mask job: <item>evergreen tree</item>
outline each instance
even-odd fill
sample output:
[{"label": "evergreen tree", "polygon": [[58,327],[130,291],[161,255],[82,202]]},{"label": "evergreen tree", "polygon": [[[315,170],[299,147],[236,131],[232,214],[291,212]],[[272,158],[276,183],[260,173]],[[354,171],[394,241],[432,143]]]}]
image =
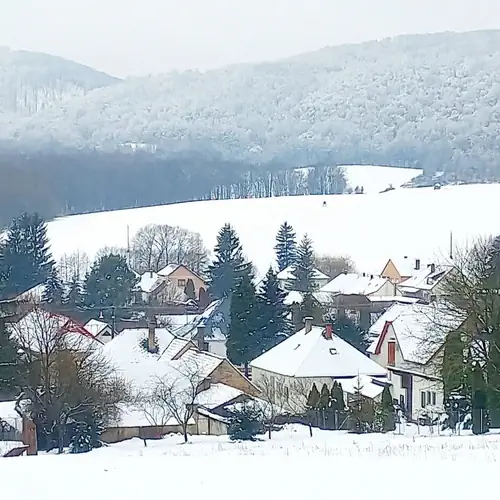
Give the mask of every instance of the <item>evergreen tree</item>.
[{"label": "evergreen tree", "polygon": [[4,396],[7,398],[16,397],[21,381],[21,367],[18,355],[18,348],[5,325],[5,321],[0,318],[0,402]]},{"label": "evergreen tree", "polygon": [[45,282],[48,278],[54,266],[50,250],[46,224],[38,214],[29,214],[25,213],[13,221],[7,232],[7,237],[3,249],[3,274],[5,283],[4,290],[4,295],[16,295]]},{"label": "evergreen tree", "polygon": [[230,361],[236,365],[245,365],[246,370],[250,361],[255,358],[255,353],[259,351],[256,343],[258,335],[256,333],[258,329],[258,307],[255,287],[253,281],[253,277],[250,268],[246,268],[237,283],[232,296],[230,308],[230,325],[228,338],[226,343],[227,355]]},{"label": "evergreen tree", "polygon": [[332,414],[332,429],[338,429],[341,423],[342,415],[345,409],[344,396],[342,387],[340,383],[336,381],[334,381],[330,394],[330,410]]},{"label": "evergreen tree", "polygon": [[276,245],[275,247],[278,270],[280,272],[290,266],[294,265],[297,257],[297,252],[296,235],[292,226],[285,221],[280,227],[276,239]]},{"label": "evergreen tree", "polygon": [[355,433],[363,433],[372,432],[375,419],[375,414],[373,402],[361,394],[362,386],[359,376],[357,382],[354,388],[354,393],[351,401],[349,405],[349,431]]},{"label": "evergreen tree", "polygon": [[320,394],[315,383],[313,383],[312,387],[309,393],[307,401],[307,407],[311,410],[316,410],[318,407],[320,399]]},{"label": "evergreen tree", "polygon": [[378,417],[379,419],[379,429],[383,432],[390,432],[395,430],[396,426],[396,414],[393,400],[392,396],[388,387],[387,386],[383,389],[381,401],[379,405]]},{"label": "evergreen tree", "polygon": [[69,285],[68,291],[64,298],[64,303],[74,307],[78,307],[84,305],[84,292],[81,284],[76,274],[72,279]]},{"label": "evergreen tree", "polygon": [[336,335],[360,351],[365,353],[369,344],[367,332],[363,331],[352,319],[345,315],[341,315],[336,317],[332,323],[334,335]]},{"label": "evergreen tree", "polygon": [[219,232],[217,236],[217,242],[214,250],[215,258],[208,268],[209,293],[216,298],[230,297],[244,274],[249,272],[251,266],[244,258],[241,245],[238,236],[230,224],[225,224]]},{"label": "evergreen tree", "polygon": [[312,294],[317,288],[317,284],[315,281],[315,259],[312,241],[306,234],[303,238],[298,248],[296,262],[294,266],[293,275],[294,276],[290,283],[289,289],[301,292],[304,294]]},{"label": "evergreen tree", "polygon": [[327,410],[329,406],[330,398],[330,392],[327,385],[323,384],[320,394],[318,405],[318,409],[321,410]]},{"label": "evergreen tree", "polygon": [[487,399],[487,387],[482,368],[478,364],[473,367],[471,374],[471,384],[472,396],[471,400],[472,412],[472,430],[475,435],[487,433],[489,429],[488,400]]},{"label": "evergreen tree", "polygon": [[119,307],[124,306],[131,302],[133,293],[133,289],[137,282],[136,276],[129,268],[125,258],[118,255],[110,254],[101,257],[94,263],[90,271],[87,275],[85,284],[86,294],[86,300],[89,306],[102,306],[104,307],[115,306]]},{"label": "evergreen tree", "polygon": [[44,290],[42,296],[42,301],[46,303],[61,304],[63,301],[64,292],[63,287],[58,275],[56,267],[53,267],[45,283]]},{"label": "evergreen tree", "polygon": [[255,441],[257,436],[264,433],[265,430],[262,413],[254,404],[248,403],[239,408],[232,410],[229,419],[228,433],[232,441],[239,440],[244,440]]},{"label": "evergreen tree", "polygon": [[443,381],[444,397],[445,401],[449,397],[451,393],[464,388],[465,384],[465,367],[464,350],[465,348],[460,331],[455,331],[448,334],[445,340],[442,361],[441,372]]},{"label": "evergreen tree", "polygon": [[195,300],[196,298],[196,292],[193,280],[190,278],[186,281],[186,285],[184,291],[185,294],[188,299]]},{"label": "evergreen tree", "polygon": [[279,285],[276,273],[270,267],[257,296],[258,304],[258,312],[259,330],[258,334],[259,342],[257,346],[256,356],[261,354],[269,350],[283,340],[292,333],[293,327],[289,318],[290,313],[289,309],[284,303],[287,293]]}]

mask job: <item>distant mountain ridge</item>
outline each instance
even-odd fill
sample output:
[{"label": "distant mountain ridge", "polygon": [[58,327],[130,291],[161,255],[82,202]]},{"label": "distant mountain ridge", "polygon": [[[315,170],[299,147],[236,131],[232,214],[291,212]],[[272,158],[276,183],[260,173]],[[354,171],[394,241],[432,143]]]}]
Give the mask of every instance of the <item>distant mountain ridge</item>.
[{"label": "distant mountain ridge", "polygon": [[31,116],[65,100],[83,95],[97,88],[103,87],[117,83],[119,79],[93,69],[87,66],[59,57],[46,54],[26,51],[14,51],[4,47],[0,47],[0,117],[8,116],[12,120],[25,116]]},{"label": "distant mountain ridge", "polygon": [[332,47],[274,62],[236,65],[203,73],[193,71],[111,82],[105,79],[92,90],[70,98],[61,99],[58,104],[13,120],[10,127],[1,127],[0,140],[38,147],[57,144],[113,150],[127,143],[153,145],[158,152],[199,152],[228,159],[261,163],[275,160],[294,166],[321,163],[339,163],[385,164],[420,167],[430,171],[443,170],[473,179],[500,179],[500,151],[497,146],[500,129],[500,30],[403,36],[380,41]]}]

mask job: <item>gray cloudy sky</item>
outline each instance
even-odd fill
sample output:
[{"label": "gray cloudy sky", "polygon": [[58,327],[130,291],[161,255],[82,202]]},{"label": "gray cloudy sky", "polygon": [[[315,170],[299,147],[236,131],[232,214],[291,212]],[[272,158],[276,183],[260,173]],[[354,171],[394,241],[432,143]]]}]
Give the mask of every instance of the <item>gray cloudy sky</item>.
[{"label": "gray cloudy sky", "polygon": [[269,60],[331,45],[374,39],[406,33],[423,33],[449,30],[462,31],[479,29],[500,28],[500,0],[0,0],[0,44],[16,49],[35,50],[63,56],[119,76],[164,72],[173,69],[199,68],[204,69],[237,62]]}]

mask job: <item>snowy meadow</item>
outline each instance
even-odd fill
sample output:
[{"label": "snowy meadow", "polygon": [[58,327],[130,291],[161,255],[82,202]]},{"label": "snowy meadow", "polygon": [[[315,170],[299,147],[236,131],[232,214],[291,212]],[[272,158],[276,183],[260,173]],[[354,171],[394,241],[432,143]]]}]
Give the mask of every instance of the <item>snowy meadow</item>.
[{"label": "snowy meadow", "polygon": [[[179,436],[168,436],[158,441],[150,441],[146,448],[141,440],[127,441],[81,455],[44,455],[3,460],[0,465],[2,476],[2,498],[13,498],[21,490],[30,495],[35,492],[39,500],[53,500],[63,494],[75,499],[88,498],[90,488],[94,499],[161,497],[181,494],[190,498],[199,497],[209,500],[229,495],[244,499],[256,498],[269,499],[286,498],[292,500],[313,497],[317,499],[332,499],[332,486],[345,499],[386,499],[389,491],[397,491],[409,500],[425,498],[434,499],[451,497],[460,500],[482,492],[494,491],[496,463],[500,458],[500,435],[439,437],[418,436],[410,429],[403,435],[371,435],[356,436],[347,433],[315,430],[311,439],[308,429],[300,426],[288,426],[271,438],[252,443],[231,443],[227,437],[193,436],[190,443],[183,445]],[[57,484],[50,488],[39,488],[47,474],[57,474]],[[460,475],[476,478],[470,481],[442,480]],[[421,477],[423,489],[413,484]]]}]

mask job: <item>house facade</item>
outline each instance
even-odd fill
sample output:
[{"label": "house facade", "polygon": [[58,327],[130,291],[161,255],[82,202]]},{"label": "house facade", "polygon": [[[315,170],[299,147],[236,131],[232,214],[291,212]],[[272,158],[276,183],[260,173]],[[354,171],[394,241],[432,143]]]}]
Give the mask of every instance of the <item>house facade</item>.
[{"label": "house facade", "polygon": [[390,280],[394,283],[401,283],[414,275],[415,271],[418,271],[424,266],[420,258],[411,258],[405,255],[403,258],[397,259],[389,259],[384,266],[380,275],[381,276]]},{"label": "house facade", "polygon": [[461,326],[466,318],[451,315],[442,304],[435,303],[431,304],[395,304],[375,322],[370,331],[373,340],[368,350],[371,359],[387,369],[392,386],[391,393],[405,411],[408,418],[415,420],[426,411],[437,411],[443,407],[444,399],[441,371],[442,351],[447,334]]},{"label": "house facade", "polygon": [[207,284],[203,278],[193,271],[181,264],[170,264],[158,272],[158,276],[168,278],[169,282],[179,289],[183,291],[187,284],[188,280],[192,280],[195,291],[195,299],[200,300],[200,293],[202,294],[207,291]]}]

